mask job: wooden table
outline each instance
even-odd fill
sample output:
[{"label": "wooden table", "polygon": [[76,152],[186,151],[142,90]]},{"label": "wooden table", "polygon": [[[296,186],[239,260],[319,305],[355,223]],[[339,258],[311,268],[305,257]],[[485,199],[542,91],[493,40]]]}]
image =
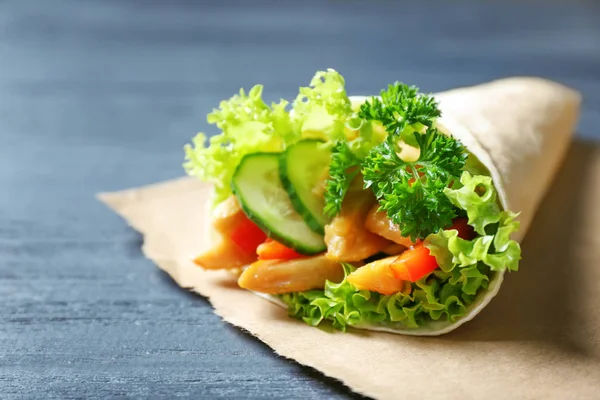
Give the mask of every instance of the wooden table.
[{"label": "wooden table", "polygon": [[292,98],[300,85],[306,85],[316,70],[331,67],[344,74],[350,94],[373,94],[395,79],[418,85],[425,91],[436,91],[510,75],[537,75],[561,81],[582,91],[585,99],[578,140],[600,140],[600,7],[590,3],[479,2],[313,1],[281,2],[221,1],[17,0],[0,2],[0,328],[0,397],[53,398],[156,397],[189,396],[197,398],[343,398],[353,396],[340,384],[314,371],[277,357],[258,340],[220,321],[204,299],[180,289],[140,253],[141,237],[94,198],[94,193],[138,186],[181,176],[182,148],[197,131],[208,129],[205,114],[242,87],[264,83],[267,99]]}]

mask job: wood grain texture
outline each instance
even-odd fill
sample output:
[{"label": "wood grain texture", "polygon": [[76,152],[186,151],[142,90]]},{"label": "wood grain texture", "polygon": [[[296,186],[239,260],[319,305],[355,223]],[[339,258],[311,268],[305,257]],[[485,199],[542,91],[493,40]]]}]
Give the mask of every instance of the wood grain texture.
[{"label": "wood grain texture", "polygon": [[0,1],[0,299],[0,398],[194,397],[199,398],[345,398],[353,396],[342,385],[311,370],[275,356],[268,348],[250,336],[221,322],[204,299],[184,292],[140,254],[141,238],[94,198],[94,193],[142,185],[181,176],[182,146],[198,131],[208,129],[204,116],[224,98],[255,83],[264,83],[267,99],[293,96],[317,69],[334,67],[345,75],[351,94],[373,93],[394,79],[416,84],[426,91],[437,91],[510,75],[538,75],[569,84],[584,93],[584,104],[578,137],[600,140],[600,7],[592,2],[567,3],[455,2],[435,5],[428,2],[342,1],[250,2],[76,0],[32,1]]}]

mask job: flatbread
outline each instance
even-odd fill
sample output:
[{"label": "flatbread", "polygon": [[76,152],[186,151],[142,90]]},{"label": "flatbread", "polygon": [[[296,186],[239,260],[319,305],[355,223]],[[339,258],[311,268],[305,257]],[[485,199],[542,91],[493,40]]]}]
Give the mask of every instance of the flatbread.
[{"label": "flatbread", "polygon": [[[437,123],[440,130],[457,138],[489,171],[503,208],[519,213],[520,230],[513,235],[513,239],[522,242],[541,201],[563,160],[572,138],[580,112],[581,95],[568,87],[545,79],[529,77],[517,77],[493,81],[485,84],[452,90],[434,95],[438,101],[442,114]],[[455,321],[432,321],[417,328],[407,328],[400,324],[369,324],[357,326],[354,328],[419,336],[435,336],[450,332],[474,318],[498,293],[504,278],[505,271],[493,274],[487,289],[479,294],[475,302],[467,306],[467,314]],[[287,308],[285,304],[273,296],[255,293],[278,305]],[[368,96],[354,96],[350,98],[354,105],[364,102]]]}]

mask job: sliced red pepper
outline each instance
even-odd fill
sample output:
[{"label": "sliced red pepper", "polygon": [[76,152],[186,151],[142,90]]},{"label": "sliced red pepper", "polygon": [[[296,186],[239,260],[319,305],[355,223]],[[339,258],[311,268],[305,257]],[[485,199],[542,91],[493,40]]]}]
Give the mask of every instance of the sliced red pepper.
[{"label": "sliced red pepper", "polygon": [[260,260],[271,260],[275,259],[284,260],[289,260],[299,258],[304,256],[292,249],[268,237],[263,243],[259,245],[256,251]]},{"label": "sliced red pepper", "polygon": [[256,224],[246,217],[238,225],[230,236],[231,240],[246,253],[253,254],[256,252],[259,245],[264,242],[267,237],[266,235]]},{"label": "sliced red pepper", "polygon": [[[438,266],[436,258],[430,254],[429,249],[424,246],[423,242],[420,242],[411,248],[400,254],[391,266],[395,276],[398,279],[414,282],[420,279],[435,270]],[[467,218],[456,218],[453,222],[452,226],[447,229],[454,229],[458,231],[458,236],[463,239],[470,240],[475,237],[475,231],[467,222]]]},{"label": "sliced red pepper", "polygon": [[435,270],[438,266],[436,258],[430,254],[429,249],[424,246],[422,242],[421,242],[399,255],[397,259],[390,265],[396,278],[402,280],[407,280],[414,282]]}]

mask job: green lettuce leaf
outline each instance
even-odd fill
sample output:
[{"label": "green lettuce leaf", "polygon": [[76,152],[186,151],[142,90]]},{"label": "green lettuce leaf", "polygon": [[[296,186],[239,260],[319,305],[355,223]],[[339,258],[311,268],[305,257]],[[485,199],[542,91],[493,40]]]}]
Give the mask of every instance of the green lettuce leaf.
[{"label": "green lettuce leaf", "polygon": [[246,94],[243,89],[228,100],[220,102],[220,108],[209,114],[207,118],[208,122],[217,126],[223,132],[208,139],[204,133],[197,134],[191,143],[184,147],[186,161],[183,166],[187,174],[215,184],[215,193],[214,204],[219,203],[231,194],[230,184],[235,169],[244,155],[260,151],[282,151],[287,143],[293,142],[298,139],[298,133],[286,110],[287,102],[283,100],[279,103],[269,106],[262,99],[262,85],[256,85]]},{"label": "green lettuce leaf", "polygon": [[473,266],[481,262],[486,265],[493,271],[502,271],[506,269],[516,271],[521,257],[520,245],[515,241],[510,239],[510,235],[519,229],[520,223],[514,219],[519,215],[508,211],[502,211],[497,202],[497,193],[489,176],[473,176],[468,172],[464,170],[460,180],[461,187],[457,189],[445,189],[445,193],[452,203],[466,212],[469,225],[473,226],[479,236],[472,240],[459,239],[457,230],[441,230],[437,233],[429,235],[426,239],[425,244],[436,258],[441,269],[447,272],[453,269],[457,265],[461,267]]},{"label": "green lettuce leaf", "polygon": [[318,71],[312,80],[309,87],[300,87],[298,96],[293,103],[293,121],[297,124],[304,137],[316,137],[328,140],[336,140],[345,139],[345,128],[353,113],[350,101],[345,89],[345,81],[342,75],[331,68],[326,71]]},{"label": "green lettuce leaf", "polygon": [[467,171],[463,171],[460,180],[460,184],[458,189],[447,188],[443,191],[450,200],[452,204],[461,209],[467,211],[468,221],[469,225],[473,226],[476,232],[481,235],[486,235],[485,228],[490,225],[499,222],[502,217],[500,205],[498,204],[497,193],[493,185],[491,177],[482,175],[472,175]]},{"label": "green lettuce leaf", "polygon": [[345,278],[356,269],[352,265],[343,264],[345,276],[341,283],[326,282],[324,290],[318,290],[280,295],[280,299],[287,305],[289,314],[313,326],[329,321],[337,329],[346,330],[348,326],[380,325],[395,326],[400,325],[407,328],[418,328],[430,321],[444,320],[453,322],[465,315],[468,308],[488,286],[490,281],[498,271],[518,269],[518,262],[521,257],[519,244],[510,238],[511,234],[519,229],[519,222],[515,220],[517,214],[502,210],[497,202],[497,194],[490,178],[485,176],[473,176],[468,172],[464,172],[454,189],[444,191],[453,204],[465,212],[469,222],[479,235],[472,240],[459,239],[457,230],[442,230],[427,237],[425,243],[437,260],[440,268],[415,283],[407,283],[407,289],[389,296],[355,288]]},{"label": "green lettuce leaf", "polygon": [[392,295],[385,295],[355,288],[345,278],[357,268],[349,264],[343,264],[345,276],[341,283],[326,282],[324,290],[316,290],[283,294],[278,296],[288,307],[288,313],[312,326],[316,326],[328,320],[334,328],[344,331],[350,326],[357,326],[369,324],[400,325],[409,328],[418,328],[428,321],[444,318],[453,322],[466,314],[467,306],[473,302],[475,298],[472,294],[479,288],[486,288],[488,280],[485,265],[481,264],[468,268],[463,272],[459,267],[455,274],[438,271],[412,284],[407,282],[406,289]]},{"label": "green lettuce leaf", "polygon": [[219,108],[208,115],[207,120],[222,132],[209,138],[205,133],[199,133],[193,138],[192,143],[184,146],[185,160],[183,167],[187,174],[214,184],[215,188],[214,204],[218,204],[231,194],[231,179],[236,168],[243,156],[250,153],[259,152],[283,151],[286,147],[302,138],[313,137],[322,137],[328,140],[344,137],[346,129],[358,129],[361,135],[368,136],[370,131],[367,126],[363,128],[353,112],[346,92],[344,79],[337,71],[330,70],[317,72],[309,87],[300,88],[298,97],[293,103],[293,110],[288,110],[288,102],[284,100],[267,105],[262,98],[263,85],[256,85],[246,94],[243,89],[236,95],[220,103]]}]

